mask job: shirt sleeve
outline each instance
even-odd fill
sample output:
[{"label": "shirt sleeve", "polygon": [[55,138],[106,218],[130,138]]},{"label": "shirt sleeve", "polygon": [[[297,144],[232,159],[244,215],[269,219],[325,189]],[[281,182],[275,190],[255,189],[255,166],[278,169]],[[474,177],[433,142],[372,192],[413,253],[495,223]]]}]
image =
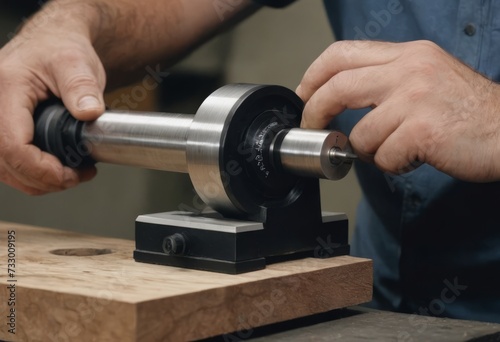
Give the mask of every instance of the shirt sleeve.
[{"label": "shirt sleeve", "polygon": [[255,2],[262,5],[277,8],[282,8],[296,1],[297,0],[252,0]]}]

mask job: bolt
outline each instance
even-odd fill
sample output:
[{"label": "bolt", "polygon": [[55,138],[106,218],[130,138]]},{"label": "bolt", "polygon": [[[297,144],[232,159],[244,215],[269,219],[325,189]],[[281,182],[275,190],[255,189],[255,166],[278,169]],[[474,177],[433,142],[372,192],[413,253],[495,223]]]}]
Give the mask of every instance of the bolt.
[{"label": "bolt", "polygon": [[175,233],[175,234],[165,237],[163,241],[163,251],[168,255],[183,255],[185,251],[186,247],[186,242],[184,236],[178,233]]}]

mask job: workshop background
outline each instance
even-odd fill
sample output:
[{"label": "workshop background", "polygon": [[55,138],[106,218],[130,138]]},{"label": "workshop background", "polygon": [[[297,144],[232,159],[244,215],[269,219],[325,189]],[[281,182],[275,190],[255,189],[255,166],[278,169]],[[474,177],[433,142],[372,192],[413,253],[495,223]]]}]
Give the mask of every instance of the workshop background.
[{"label": "workshop background", "polygon": [[[213,40],[171,70],[171,74],[163,79],[155,90],[146,92],[140,83],[107,94],[107,104],[116,107],[128,106],[135,110],[149,110],[194,113],[205,97],[220,86],[227,83],[250,83],[279,84],[295,89],[308,66],[334,39],[323,8],[323,0],[299,1],[283,10],[264,9],[233,30]],[[99,235],[133,239],[135,218],[140,214],[191,208],[196,208],[198,204],[188,176],[183,174],[146,170],[129,167],[99,164],[98,175],[93,181],[64,192],[37,197],[29,197],[0,183],[0,220],[51,227]],[[350,220],[350,229],[354,228],[355,210],[360,197],[360,190],[353,171],[345,179],[336,182],[321,181],[323,210],[346,212]],[[39,2],[32,0],[7,1],[0,4],[0,46],[6,43],[29,12],[38,8]]]}]

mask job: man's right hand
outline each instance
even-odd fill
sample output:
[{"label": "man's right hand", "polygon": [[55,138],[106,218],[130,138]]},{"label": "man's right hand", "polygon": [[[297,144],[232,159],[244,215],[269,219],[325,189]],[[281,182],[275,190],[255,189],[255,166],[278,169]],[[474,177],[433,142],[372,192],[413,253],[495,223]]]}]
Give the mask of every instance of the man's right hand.
[{"label": "man's right hand", "polygon": [[81,120],[95,120],[104,110],[103,94],[106,82],[106,70],[113,83],[122,83],[129,78],[143,74],[145,66],[158,65],[159,60],[171,64],[222,29],[242,19],[260,8],[248,0],[242,0],[221,9],[212,1],[172,0],[88,0],[52,0],[25,25],[22,29],[0,52],[0,181],[29,194],[36,195],[67,189],[92,178],[96,172],[95,168],[76,170],[65,167],[53,156],[43,152],[32,144],[34,129],[32,114],[38,103],[52,96],[60,97],[73,116]]},{"label": "man's right hand", "polygon": [[103,93],[105,85],[105,71],[90,41],[89,31],[84,22],[59,20],[58,13],[52,12],[59,9],[48,8],[39,13],[26,24],[18,35],[13,38],[0,52],[0,181],[29,194],[36,195],[62,190],[76,186],[80,182],[92,179],[96,172],[94,168],[75,170],[63,166],[57,158],[40,150],[32,144],[34,129],[32,114],[38,103],[52,96],[56,96],[62,99],[65,105],[75,117],[81,120],[94,120],[104,111]]}]

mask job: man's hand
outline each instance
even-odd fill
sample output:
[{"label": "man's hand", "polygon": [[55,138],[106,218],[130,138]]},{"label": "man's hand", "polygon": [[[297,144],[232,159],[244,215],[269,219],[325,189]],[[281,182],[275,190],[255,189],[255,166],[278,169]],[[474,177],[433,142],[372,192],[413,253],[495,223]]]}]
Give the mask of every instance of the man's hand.
[{"label": "man's hand", "polygon": [[105,85],[105,71],[90,42],[89,31],[78,19],[73,19],[71,26],[64,27],[65,23],[57,18],[45,18],[45,24],[37,28],[36,21],[44,18],[36,17],[50,14],[41,12],[21,30],[21,32],[0,51],[0,181],[29,194],[36,195],[63,190],[75,186],[80,182],[91,179],[95,174],[95,167],[82,170],[75,170],[65,167],[53,156],[43,152],[31,144],[33,138],[34,128],[32,114],[37,104],[51,96],[61,97],[65,105],[75,117],[81,120],[91,120],[97,118],[104,110],[103,92]]},{"label": "man's hand", "polygon": [[221,30],[255,12],[259,7],[250,0],[244,0],[229,4],[210,1],[166,0],[51,0],[42,10],[29,20],[17,36],[0,51],[0,181],[27,193],[36,195],[66,189],[92,178],[96,172],[95,167],[84,170],[73,170],[63,166],[55,157],[41,151],[32,144],[34,129],[32,114],[38,103],[52,96],[59,96],[74,117],[81,120],[94,120],[104,111],[103,95],[107,76],[113,83],[121,85],[137,76],[144,76],[146,66],[156,66],[162,61],[171,64]]},{"label": "man's hand", "polygon": [[423,41],[404,43],[392,43],[361,41],[334,42],[309,68],[297,90],[298,95],[306,102],[302,124],[303,128],[324,128],[329,121],[345,109],[374,108],[352,130],[350,141],[356,153],[365,161],[372,161],[383,171],[398,174],[412,169],[421,163],[427,163],[444,172],[460,179],[474,181],[489,181],[500,180],[500,86],[476,72],[431,42]]}]

